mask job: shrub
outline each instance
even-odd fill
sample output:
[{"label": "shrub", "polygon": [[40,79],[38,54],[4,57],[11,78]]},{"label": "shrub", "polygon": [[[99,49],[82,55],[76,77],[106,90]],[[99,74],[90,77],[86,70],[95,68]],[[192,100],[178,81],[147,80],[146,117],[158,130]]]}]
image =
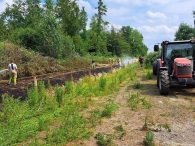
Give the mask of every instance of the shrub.
[{"label": "shrub", "polygon": [[148,54],[145,58],[144,62],[146,67],[148,67],[152,66],[152,63],[157,59],[160,52],[152,52]]},{"label": "shrub", "polygon": [[145,146],[154,146],[154,140],[153,142],[154,135],[151,131],[147,131],[146,135],[144,139],[144,141],[143,141]]}]

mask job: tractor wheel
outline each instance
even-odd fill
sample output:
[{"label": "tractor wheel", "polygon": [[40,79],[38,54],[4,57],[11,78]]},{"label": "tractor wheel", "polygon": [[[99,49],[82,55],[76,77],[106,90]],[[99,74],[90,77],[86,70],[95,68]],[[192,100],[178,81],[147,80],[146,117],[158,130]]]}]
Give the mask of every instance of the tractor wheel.
[{"label": "tractor wheel", "polygon": [[156,84],[159,89],[159,73],[157,73],[157,84]]},{"label": "tractor wheel", "polygon": [[153,75],[157,75],[157,61],[154,61],[153,64]]},{"label": "tractor wheel", "polygon": [[168,71],[166,70],[160,70],[159,73],[158,77],[160,78],[158,78],[159,84],[159,91],[161,95],[168,95],[169,91],[170,83],[169,85],[169,80]]}]

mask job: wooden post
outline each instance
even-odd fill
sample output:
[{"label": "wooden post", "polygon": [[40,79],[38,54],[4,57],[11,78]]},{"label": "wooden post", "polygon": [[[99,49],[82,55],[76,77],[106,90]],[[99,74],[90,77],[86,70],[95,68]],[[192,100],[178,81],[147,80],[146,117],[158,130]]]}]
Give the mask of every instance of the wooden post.
[{"label": "wooden post", "polygon": [[90,68],[89,70],[89,75],[91,79],[92,74]]},{"label": "wooden post", "polygon": [[34,85],[37,90],[37,79],[35,75],[34,77]]}]

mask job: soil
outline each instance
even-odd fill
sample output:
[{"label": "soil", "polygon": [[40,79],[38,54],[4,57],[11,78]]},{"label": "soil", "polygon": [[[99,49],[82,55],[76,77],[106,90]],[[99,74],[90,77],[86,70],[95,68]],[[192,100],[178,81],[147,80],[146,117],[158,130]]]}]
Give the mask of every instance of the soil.
[{"label": "soil", "polygon": [[[143,141],[146,135],[146,133],[149,129],[154,135],[154,142],[156,146],[195,146],[195,96],[195,89],[179,86],[173,86],[170,88],[170,92],[168,96],[164,96],[160,95],[157,87],[156,86],[156,77],[153,77],[153,79],[146,79],[145,72],[144,68],[140,68],[136,70],[137,74],[137,79],[131,82],[121,85],[121,89],[112,95],[106,97],[93,99],[96,104],[89,108],[85,113],[89,112],[93,109],[99,108],[100,103],[107,103],[111,99],[120,107],[112,114],[111,118],[103,118],[100,125],[96,126],[94,129],[94,135],[90,139],[82,141],[74,141],[66,145],[69,146],[97,146],[97,140],[95,137],[96,134],[101,133],[114,135],[112,141],[112,145],[121,146],[144,146]],[[66,73],[59,73],[41,76],[37,76],[37,80],[42,80],[46,83],[50,80],[51,85],[57,84],[61,85],[65,83],[65,81],[70,81],[72,75],[75,80],[79,80],[83,76],[91,74],[93,75],[98,73],[107,72],[111,70],[111,66],[104,66],[92,70],[88,69]],[[28,87],[30,87],[33,82],[33,76],[28,78],[19,78],[17,86],[7,85],[7,80],[0,80],[0,94],[8,93],[10,95],[14,95],[14,97],[22,97],[22,100],[25,100],[27,96],[26,89]],[[140,98],[145,98],[152,106],[148,109],[140,107],[132,111],[128,104],[128,100],[132,94],[139,94]],[[120,135],[120,133],[116,133],[115,127],[122,126],[125,132],[124,135]],[[137,81],[144,86],[140,89],[134,89],[133,86]],[[147,127],[143,130],[144,125]]]}]

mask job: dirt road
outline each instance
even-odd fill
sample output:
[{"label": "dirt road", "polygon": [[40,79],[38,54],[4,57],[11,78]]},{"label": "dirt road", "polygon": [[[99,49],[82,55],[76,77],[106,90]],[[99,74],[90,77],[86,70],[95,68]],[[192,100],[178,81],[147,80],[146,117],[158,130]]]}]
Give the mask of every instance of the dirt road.
[{"label": "dirt road", "polygon": [[[83,142],[79,143],[79,145],[86,146],[97,146],[97,141],[95,135],[99,133],[103,133],[105,135],[113,135],[112,143],[113,145],[122,146],[143,146],[143,141],[148,130],[152,131],[154,134],[154,141],[156,146],[195,146],[195,89],[192,89],[184,87],[171,87],[169,96],[164,96],[160,95],[157,87],[155,77],[149,80],[147,79],[143,69],[139,69],[137,72],[138,78],[133,82],[126,85],[122,86],[119,92],[109,97],[100,98],[103,100],[97,100],[98,105],[105,103],[110,99],[114,100],[114,101],[119,107],[119,109],[115,111],[111,118],[104,118],[101,124],[95,128],[94,136],[87,140]],[[142,107],[138,107],[137,109],[133,110],[128,106],[128,101],[132,94],[138,94],[139,98],[143,98],[147,100],[151,104],[151,108],[147,109]],[[115,127],[123,127],[124,131],[123,135],[117,134]],[[144,86],[140,89],[134,89],[133,87],[136,82],[140,83]],[[142,130],[144,125],[147,127],[146,130]],[[98,108],[97,106],[92,108]]]}]

